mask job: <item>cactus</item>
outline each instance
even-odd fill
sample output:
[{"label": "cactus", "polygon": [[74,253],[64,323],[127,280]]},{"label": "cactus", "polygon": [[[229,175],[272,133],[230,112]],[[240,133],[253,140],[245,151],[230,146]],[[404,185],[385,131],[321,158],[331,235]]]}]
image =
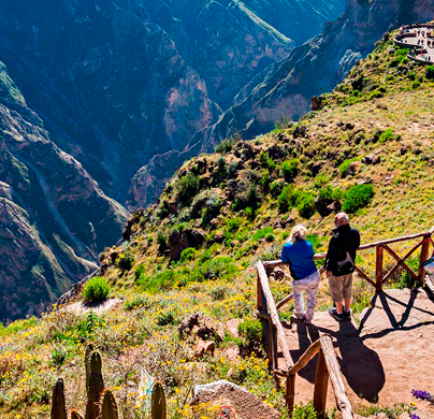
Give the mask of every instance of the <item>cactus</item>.
[{"label": "cactus", "polygon": [[56,383],[53,389],[51,416],[51,419],[67,419],[67,413],[66,406],[63,379],[59,378]]},{"label": "cactus", "polygon": [[156,381],[153,387],[151,399],[151,419],[166,419],[166,401],[163,387],[160,382]]},{"label": "cactus", "polygon": [[85,357],[85,361],[86,381],[86,393],[88,396],[89,392],[89,386],[90,370],[90,366],[91,356],[94,351],[94,348],[92,344],[89,344],[86,348]]},{"label": "cactus", "polygon": [[102,366],[101,358],[99,353],[100,352],[96,351],[92,353],[90,363],[89,388],[86,409],[85,419],[97,419],[99,416],[99,407],[98,405],[100,401],[101,395],[104,389],[103,377],[101,372]]},{"label": "cactus", "polygon": [[110,390],[106,389],[103,393],[102,397],[101,410],[101,419],[117,419],[119,418],[118,413],[118,409],[116,400],[113,394]]},{"label": "cactus", "polygon": [[82,417],[76,409],[72,409],[71,412],[71,419],[83,419]]}]

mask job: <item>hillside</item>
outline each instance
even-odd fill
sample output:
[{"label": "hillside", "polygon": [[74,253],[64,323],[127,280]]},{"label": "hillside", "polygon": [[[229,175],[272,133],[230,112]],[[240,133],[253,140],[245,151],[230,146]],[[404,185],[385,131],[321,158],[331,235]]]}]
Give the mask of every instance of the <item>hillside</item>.
[{"label": "hillside", "polygon": [[[0,148],[0,180],[5,195],[0,219],[2,231],[0,262],[0,319],[5,322],[43,311],[44,304],[54,301],[63,291],[95,269],[99,253],[104,247],[117,242],[129,213],[127,209],[137,205],[127,196],[135,173],[154,157],[184,149],[197,132],[216,122],[223,111],[232,105],[233,98],[247,82],[272,63],[284,59],[295,46],[320,32],[327,20],[332,20],[342,12],[343,0],[317,0],[308,6],[302,0],[284,0],[278,4],[288,16],[285,20],[290,30],[283,30],[282,20],[268,21],[274,14],[274,7],[267,2],[246,4],[235,1],[125,1],[95,0],[55,2],[44,0],[38,3],[26,0],[19,3],[6,0],[0,3]],[[154,202],[162,187],[144,197],[138,196],[138,202]],[[180,165],[168,161],[164,171],[173,173]]]},{"label": "hillside", "polygon": [[[99,318],[91,314],[77,314],[66,306],[44,315],[41,321],[33,318],[16,322],[0,330],[0,411],[5,419],[19,417],[46,418],[49,411],[49,394],[57,376],[65,378],[68,407],[76,407],[83,411],[85,393],[83,360],[85,347],[90,342],[102,352],[106,385],[113,389],[121,405],[122,418],[135,418],[140,369],[142,365],[165,384],[171,418],[195,418],[214,417],[216,413],[205,406],[192,407],[187,403],[192,386],[225,378],[243,386],[283,413],[284,389],[275,390],[260,343],[260,325],[254,318],[256,295],[256,274],[253,264],[260,258],[268,260],[277,258],[293,224],[301,222],[306,225],[316,250],[321,251],[326,248],[335,211],[341,207],[350,213],[352,224],[360,229],[363,243],[432,228],[433,174],[434,157],[432,132],[434,101],[434,68],[413,63],[406,56],[408,51],[394,47],[387,36],[367,58],[357,63],[348,76],[332,93],[321,97],[322,109],[310,113],[289,128],[279,129],[250,141],[222,142],[213,154],[202,155],[185,163],[165,188],[157,204],[133,214],[124,236],[129,243],[107,249],[101,256],[101,274],[109,280],[113,295],[124,301]],[[194,335],[183,338],[177,331],[180,322],[191,314],[200,312],[210,317],[216,347],[214,353],[194,354],[197,342]],[[373,290],[357,279],[353,308],[357,319],[362,309],[368,306]],[[388,285],[391,289],[413,286],[405,275],[398,273]],[[330,302],[324,279],[320,287],[319,310],[325,311]],[[275,281],[272,288],[277,300],[288,293],[287,281]],[[373,254],[365,251],[357,262],[367,270],[373,269]],[[396,417],[398,410],[414,408],[408,405],[386,409],[380,400],[378,409]],[[359,415],[370,416],[369,403],[361,398],[357,407]],[[220,338],[216,320],[227,330]],[[236,337],[238,319],[244,319]],[[285,319],[292,315],[290,311],[281,314]]]}]

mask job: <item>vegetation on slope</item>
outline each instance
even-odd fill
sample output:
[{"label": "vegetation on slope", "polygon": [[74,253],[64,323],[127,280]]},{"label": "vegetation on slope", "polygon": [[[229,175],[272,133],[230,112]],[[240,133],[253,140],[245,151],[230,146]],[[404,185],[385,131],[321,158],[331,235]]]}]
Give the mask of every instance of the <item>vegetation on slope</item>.
[{"label": "vegetation on slope", "polygon": [[[85,397],[83,357],[86,345],[90,342],[103,353],[107,386],[113,389],[124,418],[135,418],[135,400],[141,364],[162,381],[166,389],[171,418],[214,417],[215,413],[206,406],[190,407],[186,401],[193,385],[220,379],[228,379],[243,386],[284,413],[283,392],[275,390],[260,343],[259,325],[254,316],[256,289],[254,262],[259,258],[276,260],[293,224],[303,222],[309,230],[309,238],[318,252],[326,250],[334,212],[342,207],[351,213],[352,224],[361,230],[363,242],[429,229],[432,224],[431,213],[434,154],[432,143],[434,84],[427,69],[406,60],[404,51],[396,48],[388,40],[381,42],[373,53],[356,67],[342,85],[325,98],[325,108],[308,115],[296,124],[248,142],[226,141],[218,146],[215,154],[201,156],[186,163],[166,187],[157,205],[134,214],[128,229],[129,243],[117,248],[111,248],[101,255],[102,274],[110,283],[114,294],[124,300],[123,305],[99,317],[92,313],[77,315],[63,307],[45,315],[42,320],[28,319],[0,329],[0,408],[4,417],[47,417],[49,394],[57,376],[65,377],[68,405],[82,409]],[[202,313],[224,324],[234,318],[245,319],[237,337],[226,331],[223,341],[214,336],[216,350],[194,357],[195,336],[182,337],[177,331],[178,324],[191,313]],[[171,262],[169,237],[190,229],[202,231],[205,241],[201,248],[185,248],[178,259]],[[356,313],[368,304],[372,290],[360,280],[356,287],[354,307]],[[287,294],[289,287],[285,280],[272,283],[276,300]],[[367,270],[373,270],[374,253],[363,252],[358,263]],[[323,282],[320,288],[319,309],[325,309],[329,303],[327,287]],[[407,277],[398,275],[389,286],[405,286]],[[281,316],[289,317],[291,308]]]}]

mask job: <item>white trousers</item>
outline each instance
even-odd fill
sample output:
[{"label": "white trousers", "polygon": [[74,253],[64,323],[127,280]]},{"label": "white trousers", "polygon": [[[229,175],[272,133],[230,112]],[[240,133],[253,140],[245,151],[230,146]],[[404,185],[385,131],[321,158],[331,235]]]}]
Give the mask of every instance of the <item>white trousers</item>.
[{"label": "white trousers", "polygon": [[[295,314],[297,317],[301,317],[304,315],[309,321],[313,321],[316,305],[317,297],[317,293],[320,281],[320,275],[318,271],[303,279],[293,281],[293,298],[295,309]],[[305,307],[303,295],[304,292],[306,292],[306,301],[307,309],[305,312]]]}]

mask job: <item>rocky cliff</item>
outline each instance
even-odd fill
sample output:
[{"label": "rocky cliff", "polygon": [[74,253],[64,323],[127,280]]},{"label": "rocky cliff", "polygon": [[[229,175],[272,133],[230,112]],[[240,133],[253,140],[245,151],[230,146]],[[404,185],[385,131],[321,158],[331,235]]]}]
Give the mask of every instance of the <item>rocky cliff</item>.
[{"label": "rocky cliff", "polygon": [[60,149],[53,141],[43,122],[29,107],[8,73],[4,65],[0,64],[0,239],[0,319],[8,321],[25,314],[32,314],[42,311],[45,303],[51,301],[62,291],[71,286],[73,281],[95,270],[99,251],[107,244],[117,241],[129,213],[119,204],[106,196],[77,160]]},{"label": "rocky cliff", "polygon": [[[245,84],[274,62],[284,59],[297,44],[320,32],[326,21],[334,19],[342,12],[343,0],[282,0],[277,3],[219,0],[146,1],[128,0],[42,1],[37,4],[29,0],[18,3],[7,0],[0,3],[0,60],[1,64],[0,133],[1,154],[0,161],[2,246],[0,260],[0,319],[9,320],[35,310],[40,311],[43,303],[51,300],[73,282],[89,273],[96,265],[99,251],[117,241],[128,213],[121,205],[133,207],[153,201],[167,178],[179,167],[180,157],[197,133],[215,124]],[[154,177],[143,176],[142,167],[150,162]],[[151,190],[136,182],[130,187],[133,176],[152,186]],[[277,5],[286,18],[275,16]]]},{"label": "rocky cliff", "polygon": [[[175,156],[180,163],[189,157],[213,150],[216,144],[233,136],[249,139],[274,129],[276,121],[295,121],[310,110],[310,100],[313,96],[330,91],[342,81],[356,61],[368,55],[374,48],[374,44],[387,31],[392,27],[416,21],[429,21],[434,15],[434,2],[425,0],[376,0],[372,1],[348,0],[344,15],[332,23],[328,24],[323,33],[312,40],[294,49],[286,59],[272,64],[250,81],[235,97],[233,106],[222,115],[217,123],[194,136],[187,147]],[[162,170],[161,162],[166,158],[160,156],[144,168],[134,177],[131,198],[131,206],[149,203],[149,197],[155,197],[158,191],[153,181]],[[141,200],[134,202],[136,196],[142,196]]]}]

